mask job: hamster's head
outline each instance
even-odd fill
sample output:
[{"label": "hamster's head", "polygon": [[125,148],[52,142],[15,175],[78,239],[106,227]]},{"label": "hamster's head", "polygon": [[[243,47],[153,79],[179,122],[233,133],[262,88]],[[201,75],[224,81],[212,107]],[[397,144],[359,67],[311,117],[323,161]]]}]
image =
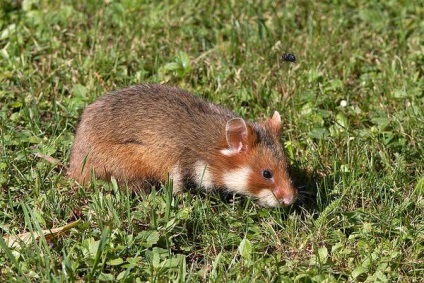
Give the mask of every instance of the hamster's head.
[{"label": "hamster's head", "polygon": [[283,148],[279,140],[281,125],[281,119],[279,113],[275,112],[273,116],[260,124],[254,124],[246,123],[242,118],[234,118],[228,121],[226,127],[226,139],[224,148],[220,149],[221,176],[222,184],[228,191],[250,196],[255,197],[260,205],[270,207],[285,206],[293,204],[296,200],[297,192],[292,183],[288,171],[286,159],[283,152]]}]

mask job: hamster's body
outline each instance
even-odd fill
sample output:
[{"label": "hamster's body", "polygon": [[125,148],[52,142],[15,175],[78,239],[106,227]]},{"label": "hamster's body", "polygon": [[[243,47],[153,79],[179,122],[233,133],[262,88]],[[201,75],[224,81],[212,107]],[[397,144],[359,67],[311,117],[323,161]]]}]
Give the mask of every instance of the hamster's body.
[{"label": "hamster's body", "polygon": [[261,124],[247,122],[237,117],[230,111],[176,88],[159,85],[139,85],[120,90],[102,97],[85,109],[77,130],[71,154],[68,174],[80,183],[87,183],[92,172],[99,178],[108,179],[112,176],[121,182],[136,184],[148,180],[165,181],[169,177],[173,179],[174,191],[178,191],[187,180],[205,188],[223,188],[229,191],[258,198],[260,204],[267,206],[287,205],[294,202],[296,194],[288,175],[286,162],[279,139],[281,120],[277,111],[272,118]]}]

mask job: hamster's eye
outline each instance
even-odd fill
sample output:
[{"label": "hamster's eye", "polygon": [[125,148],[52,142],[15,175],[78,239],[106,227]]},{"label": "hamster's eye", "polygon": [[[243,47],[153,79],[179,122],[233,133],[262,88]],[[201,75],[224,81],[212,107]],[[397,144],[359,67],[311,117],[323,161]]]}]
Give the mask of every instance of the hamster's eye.
[{"label": "hamster's eye", "polygon": [[263,170],[262,172],[262,176],[266,179],[271,179],[273,177],[271,171],[267,170]]}]

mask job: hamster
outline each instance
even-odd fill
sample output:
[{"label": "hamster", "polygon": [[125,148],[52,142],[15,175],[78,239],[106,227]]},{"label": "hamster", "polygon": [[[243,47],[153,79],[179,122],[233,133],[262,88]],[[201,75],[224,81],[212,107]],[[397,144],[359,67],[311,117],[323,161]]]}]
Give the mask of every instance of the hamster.
[{"label": "hamster", "polygon": [[297,194],[289,175],[282,145],[280,142],[281,118],[277,111],[265,121],[257,123],[250,122],[238,117],[231,111],[223,107],[204,100],[178,88],[153,84],[144,84],[130,87],[113,92],[100,98],[85,109],[77,129],[71,152],[68,175],[81,184],[87,184],[92,173],[99,178],[109,180],[112,176],[120,183],[136,184],[149,180],[164,182],[169,178],[173,180],[173,193],[179,192],[188,181],[207,190],[215,188],[255,198],[260,205],[271,207],[292,205],[295,201]]}]

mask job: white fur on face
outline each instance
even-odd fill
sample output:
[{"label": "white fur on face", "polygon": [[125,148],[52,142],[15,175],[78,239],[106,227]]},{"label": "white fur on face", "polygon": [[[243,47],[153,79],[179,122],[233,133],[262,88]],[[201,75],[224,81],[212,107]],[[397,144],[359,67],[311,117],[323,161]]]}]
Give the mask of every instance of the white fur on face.
[{"label": "white fur on face", "polygon": [[212,188],[214,186],[213,179],[213,178],[209,170],[208,171],[208,166],[206,162],[201,161],[197,161],[194,165],[194,170],[195,180],[199,186],[201,186],[208,189]]},{"label": "white fur on face", "polygon": [[174,166],[169,173],[170,177],[171,180],[172,178],[173,184],[173,193],[177,193],[181,191],[182,187],[182,178],[180,166],[178,164]]},{"label": "white fur on face", "polygon": [[243,168],[236,169],[228,172],[223,175],[223,182],[227,189],[232,192],[239,193],[245,195],[250,195],[250,194],[247,190],[249,177],[252,171],[250,167],[241,167]]},{"label": "white fur on face", "polygon": [[264,190],[261,190],[257,196],[256,196],[258,199],[257,203],[262,206],[269,207],[276,207],[281,205],[281,204],[277,199],[271,190],[266,189],[262,189]]},{"label": "white fur on face", "polygon": [[296,196],[297,195],[293,194],[284,196],[281,200],[278,200],[272,191],[267,189],[263,189],[257,196],[258,200],[257,202],[262,206],[275,207],[283,205],[290,205],[295,202]]}]

